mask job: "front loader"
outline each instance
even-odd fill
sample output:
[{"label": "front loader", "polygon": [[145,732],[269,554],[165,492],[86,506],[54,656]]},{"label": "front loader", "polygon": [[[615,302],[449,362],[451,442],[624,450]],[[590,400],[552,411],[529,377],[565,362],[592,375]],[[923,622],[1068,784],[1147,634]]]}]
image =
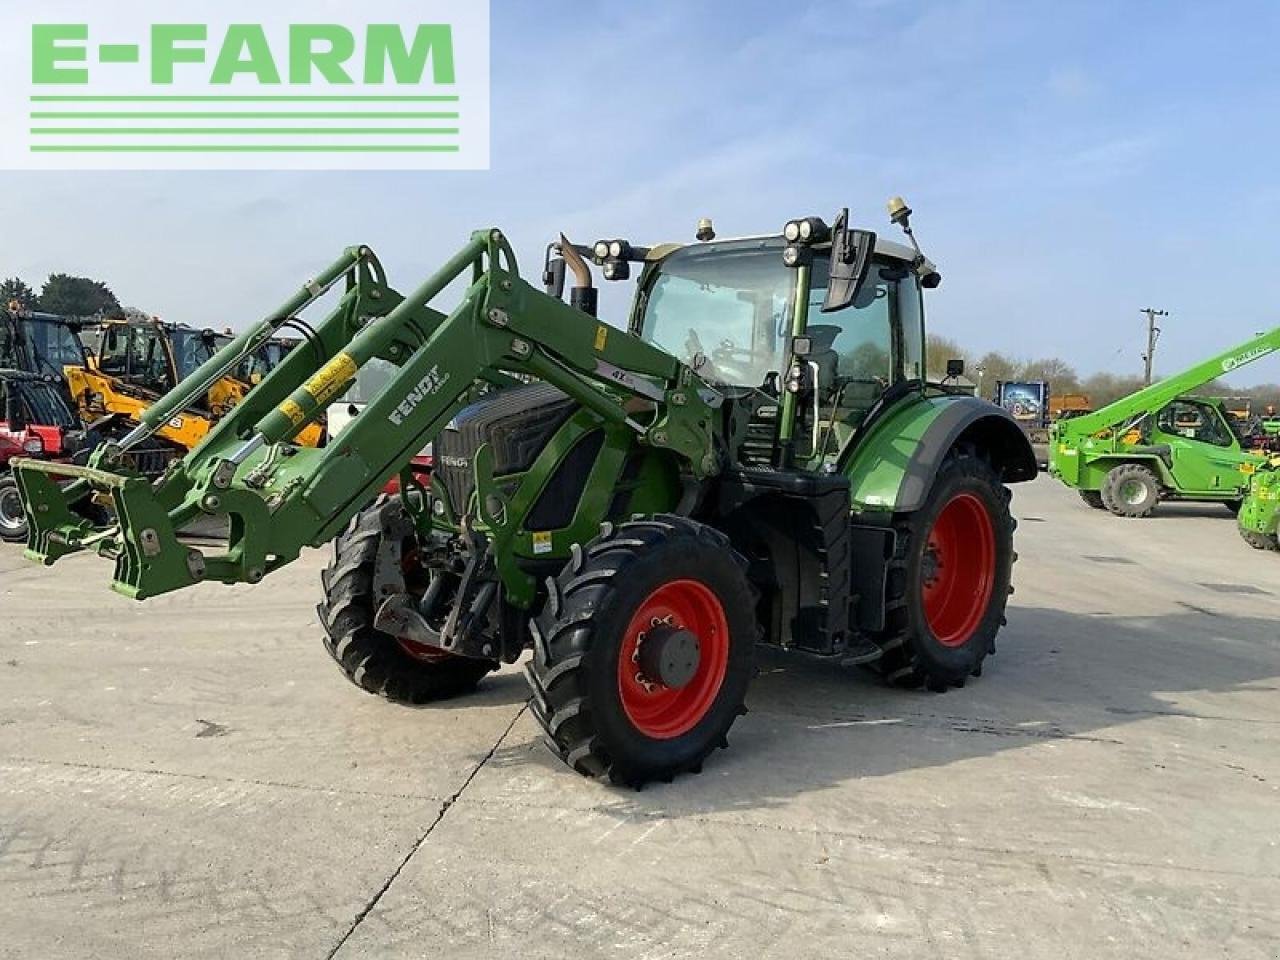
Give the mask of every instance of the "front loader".
[{"label": "front loader", "polygon": [[[922,291],[941,279],[921,252],[851,228],[844,213],[830,228],[817,217],[790,221],[780,235],[715,242],[708,222],[697,243],[641,247],[619,239],[578,247],[563,238],[549,246],[541,290],[521,279],[508,239],[498,229],[479,232],[429,279],[404,297],[390,287],[373,252],[356,246],[151,407],[131,434],[96,453],[87,469],[21,460],[15,468],[32,524],[27,556],[47,565],[70,553],[90,550],[115,561],[114,589],[140,600],[207,581],[257,583],[310,548],[334,543],[319,609],[327,650],[353,684],[392,700],[419,703],[470,690],[489,672],[529,651],[530,706],[553,752],[578,772],[632,785],[698,770],[743,711],[757,641],[845,664],[869,665],[894,684],[944,690],[979,674],[1003,623],[1014,555],[1008,484],[1034,478],[1037,466],[1024,436],[1007,411],[926,383]],[[338,283],[345,288],[334,311],[311,327],[310,348],[293,352],[155,484],[121,467],[121,456]],[[299,447],[294,438],[375,359],[392,364],[395,375],[324,449]],[[592,264],[608,279],[639,278],[626,330],[598,321]],[[229,536],[217,553],[184,538],[184,530],[208,515],[226,519]],[[72,513],[77,499],[103,493],[113,499],[115,524],[95,526]],[[431,306],[459,278],[469,284],[448,313]],[[413,463],[428,442],[434,446],[430,472]],[[892,218],[909,230],[909,208],[896,200]],[[394,476],[401,493],[379,496]]]},{"label": "front loader", "polygon": [[1050,436],[1050,473],[1078,492],[1086,504],[1124,518],[1149,518],[1162,500],[1179,500],[1222,503],[1234,512],[1240,507],[1254,472],[1267,458],[1245,441],[1233,425],[1222,398],[1196,397],[1191,392],[1218,377],[1233,372],[1280,349],[1280,329],[1276,328],[1093,412],[1054,423]]}]

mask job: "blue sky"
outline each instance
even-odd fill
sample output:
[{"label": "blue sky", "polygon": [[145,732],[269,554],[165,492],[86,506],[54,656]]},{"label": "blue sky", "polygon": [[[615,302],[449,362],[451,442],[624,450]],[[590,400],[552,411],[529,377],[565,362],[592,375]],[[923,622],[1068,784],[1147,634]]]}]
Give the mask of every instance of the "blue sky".
[{"label": "blue sky", "polygon": [[[492,169],[473,173],[0,174],[0,272],[38,282],[53,269],[105,278],[124,302],[193,325],[241,325],[270,309],[347,244],[372,244],[401,290],[415,285],[477,226],[499,225],[516,241],[525,275],[536,277],[542,247],[559,229],[582,241],[621,234],[639,242],[690,238],[698,216],[713,216],[721,235],[771,231],[796,214],[830,215],[847,203],[857,219],[885,232],[884,200],[900,192],[915,208],[917,234],[945,277],[930,306],[930,329],[980,350],[999,349],[1024,357],[1059,354],[1082,370],[1140,371],[1144,305],[1170,309],[1158,367],[1167,373],[1280,322],[1280,242],[1280,66],[1275,53],[1280,4],[830,0],[775,2],[522,3],[493,0]],[[1237,383],[1280,379],[1273,360],[1244,371]]]}]

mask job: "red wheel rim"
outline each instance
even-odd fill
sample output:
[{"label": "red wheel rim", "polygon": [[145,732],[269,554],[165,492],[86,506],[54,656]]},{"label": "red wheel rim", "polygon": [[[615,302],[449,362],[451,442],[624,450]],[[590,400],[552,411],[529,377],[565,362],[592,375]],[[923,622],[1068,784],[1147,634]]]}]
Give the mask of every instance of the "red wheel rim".
[{"label": "red wheel rim", "polygon": [[[437,663],[451,658],[454,655],[440,647],[422,643],[406,637],[396,637],[396,642],[405,653],[414,659],[428,663]],[[411,581],[421,573],[419,552],[415,547],[404,551],[401,561],[401,568],[407,581]]]},{"label": "red wheel rim", "polygon": [[[669,582],[655,590],[643,601],[626,628],[619,654],[618,677],[620,699],[625,714],[637,731],[653,739],[671,739],[689,732],[706,716],[719,692],[727,669],[729,650],[729,628],[723,607],[712,590],[699,581],[684,579]],[[698,637],[700,661],[692,678],[683,688],[671,688],[649,680],[640,673],[639,651],[644,635],[660,624],[689,631]]]},{"label": "red wheel rim", "polygon": [[948,501],[935,520],[929,534],[925,550],[922,593],[925,616],[931,631],[942,645],[953,648],[963,646],[976,632],[988,608],[995,582],[996,554],[994,526],[984,503],[974,494],[961,492]]}]

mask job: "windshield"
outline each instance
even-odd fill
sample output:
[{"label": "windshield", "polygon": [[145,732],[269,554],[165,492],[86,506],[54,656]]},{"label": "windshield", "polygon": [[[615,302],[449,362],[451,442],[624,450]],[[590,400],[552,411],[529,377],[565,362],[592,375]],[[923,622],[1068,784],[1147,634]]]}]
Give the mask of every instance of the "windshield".
[{"label": "windshield", "polygon": [[256,351],[241,361],[237,369],[236,377],[246,384],[256,384],[281,363],[297,343],[294,341],[272,340],[264,344]]},{"label": "windshield", "polygon": [[[7,322],[0,331],[0,366],[62,377],[64,366],[81,366],[84,361],[81,344],[76,333],[67,324],[40,317],[22,317],[13,319],[14,329]],[[15,341],[16,325],[21,325],[21,333]],[[22,341],[29,345],[26,350],[22,349]]]},{"label": "windshield", "polygon": [[170,336],[178,378],[182,381],[213,355],[217,345],[201,331],[178,327],[172,330]]},{"label": "windshield", "polygon": [[779,370],[790,319],[796,272],[784,266],[781,256],[781,240],[735,242],[682,249],[667,257],[646,293],[642,326],[644,339],[682,360],[709,382],[748,386],[762,386],[770,373]]},{"label": "windshield", "polygon": [[74,416],[64,401],[58,390],[51,384],[39,382],[28,382],[21,385],[29,419],[32,424],[44,426],[56,426],[71,430],[78,425]]},{"label": "windshield", "polygon": [[[763,386],[783,365],[792,316],[796,271],[782,264],[783,241],[775,238],[688,247],[665,258],[642,302],[642,338],[683,360],[709,382],[752,387]],[[829,261],[826,253],[815,253],[811,271],[808,336],[813,340],[810,361],[817,365],[825,401],[846,385],[859,382],[881,390],[898,380],[920,378],[923,334],[920,292],[914,276],[895,262],[878,258],[853,305],[830,315],[819,312],[825,296]]]}]

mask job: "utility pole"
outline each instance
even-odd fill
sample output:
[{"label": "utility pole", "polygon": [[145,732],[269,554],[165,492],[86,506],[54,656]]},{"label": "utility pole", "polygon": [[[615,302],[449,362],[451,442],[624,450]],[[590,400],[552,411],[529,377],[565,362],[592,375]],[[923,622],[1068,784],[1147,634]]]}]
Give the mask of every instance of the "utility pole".
[{"label": "utility pole", "polygon": [[1151,308],[1143,308],[1140,312],[1146,314],[1148,323],[1147,340],[1147,349],[1143,357],[1145,365],[1144,378],[1145,385],[1151,385],[1153,376],[1153,361],[1157,342],[1162,331],[1156,324],[1156,317],[1168,317],[1168,311]]}]

